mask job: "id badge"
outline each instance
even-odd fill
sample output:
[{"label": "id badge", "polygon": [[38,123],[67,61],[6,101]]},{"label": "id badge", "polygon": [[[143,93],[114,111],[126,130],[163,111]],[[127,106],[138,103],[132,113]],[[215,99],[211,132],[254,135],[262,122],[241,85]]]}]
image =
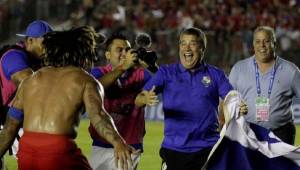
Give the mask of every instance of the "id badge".
[{"label": "id badge", "polygon": [[269,99],[265,97],[258,97],[255,99],[256,113],[256,121],[268,121],[269,119],[269,107],[270,109]]}]

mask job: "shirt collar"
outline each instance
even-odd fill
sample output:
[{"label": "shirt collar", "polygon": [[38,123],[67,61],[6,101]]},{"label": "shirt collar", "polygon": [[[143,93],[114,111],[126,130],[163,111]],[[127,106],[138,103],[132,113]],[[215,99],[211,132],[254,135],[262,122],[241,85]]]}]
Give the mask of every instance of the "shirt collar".
[{"label": "shirt collar", "polygon": [[107,70],[108,68],[111,72],[112,70],[112,66],[113,65],[109,64],[107,66]]},{"label": "shirt collar", "polygon": [[15,44],[20,47],[25,49],[25,43],[22,41],[19,42]]},{"label": "shirt collar", "polygon": [[[207,69],[207,64],[204,62],[202,62],[199,66],[195,68],[195,72],[200,72],[198,71],[203,72]],[[189,70],[184,67],[180,62],[179,65],[179,69],[181,73],[188,72]]]},{"label": "shirt collar", "polygon": [[[275,69],[282,69],[282,61],[280,57],[276,55],[275,59],[275,63],[276,63]],[[253,60],[255,60],[255,56],[254,54],[251,58],[251,62],[250,62],[253,66]],[[269,73],[272,69],[268,71]]]}]

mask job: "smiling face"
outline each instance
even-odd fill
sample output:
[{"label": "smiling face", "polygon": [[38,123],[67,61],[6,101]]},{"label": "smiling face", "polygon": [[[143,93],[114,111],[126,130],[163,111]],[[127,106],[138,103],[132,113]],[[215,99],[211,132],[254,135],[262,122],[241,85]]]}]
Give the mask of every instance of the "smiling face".
[{"label": "smiling face", "polygon": [[255,54],[255,57],[258,62],[265,63],[272,61],[274,60],[275,54],[276,43],[274,37],[272,36],[272,32],[271,32],[267,30],[259,30],[254,33],[253,45]]},{"label": "smiling face", "polygon": [[106,58],[111,64],[113,68],[114,68],[120,65],[124,62],[126,55],[126,49],[130,47],[130,45],[129,41],[121,39],[114,39],[111,44],[108,50],[107,50],[105,54]]},{"label": "smiling face", "polygon": [[201,61],[203,57],[204,52],[204,48],[202,44],[197,36],[192,34],[183,34],[180,36],[179,45],[179,51],[180,61],[183,66],[187,69],[193,69],[198,66],[198,65]]}]

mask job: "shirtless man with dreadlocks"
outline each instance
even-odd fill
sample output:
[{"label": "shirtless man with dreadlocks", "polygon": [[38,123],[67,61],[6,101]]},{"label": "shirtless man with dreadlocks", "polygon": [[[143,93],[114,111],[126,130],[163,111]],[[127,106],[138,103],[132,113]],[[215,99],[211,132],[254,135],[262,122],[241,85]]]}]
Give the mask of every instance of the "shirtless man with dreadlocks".
[{"label": "shirtless man with dreadlocks", "polygon": [[90,66],[95,55],[95,44],[96,32],[90,27],[85,26],[66,31],[48,33],[44,37],[43,44],[45,48],[44,67],[22,82],[19,87],[16,96],[13,101],[12,106],[9,110],[7,120],[4,129],[0,134],[0,158],[4,155],[22,122],[23,122],[24,134],[20,141],[20,149],[18,153],[18,170],[31,169],[38,169],[49,170],[58,169],[79,170],[91,169],[86,159],[81,153],[80,149],[75,144],[74,139],[77,135],[76,129],[79,125],[80,115],[84,110],[88,113],[91,121],[97,132],[114,146],[116,158],[116,164],[119,168],[127,170],[131,165],[132,161],[130,155],[135,150],[126,144],[117,131],[112,120],[103,107],[103,88],[96,80],[87,73],[84,69]]}]

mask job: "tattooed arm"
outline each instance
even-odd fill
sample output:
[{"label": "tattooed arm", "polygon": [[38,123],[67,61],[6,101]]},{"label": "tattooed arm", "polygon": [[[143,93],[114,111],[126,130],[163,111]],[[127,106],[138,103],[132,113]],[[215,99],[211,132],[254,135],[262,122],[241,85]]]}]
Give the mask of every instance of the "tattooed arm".
[{"label": "tattooed arm", "polygon": [[126,144],[117,131],[112,119],[105,110],[102,102],[103,100],[104,92],[102,86],[95,81],[91,81],[86,84],[83,96],[84,104],[90,120],[92,124],[98,133],[114,146],[115,151],[116,165],[118,168],[118,163],[120,163],[121,168],[127,170],[132,164],[130,153],[134,150]]},{"label": "tattooed arm", "polygon": [[12,143],[16,136],[21,124],[21,121],[15,119],[9,116],[7,116],[6,122],[4,128],[1,132],[0,135],[0,157],[2,158],[5,153],[8,149],[9,147]]}]

